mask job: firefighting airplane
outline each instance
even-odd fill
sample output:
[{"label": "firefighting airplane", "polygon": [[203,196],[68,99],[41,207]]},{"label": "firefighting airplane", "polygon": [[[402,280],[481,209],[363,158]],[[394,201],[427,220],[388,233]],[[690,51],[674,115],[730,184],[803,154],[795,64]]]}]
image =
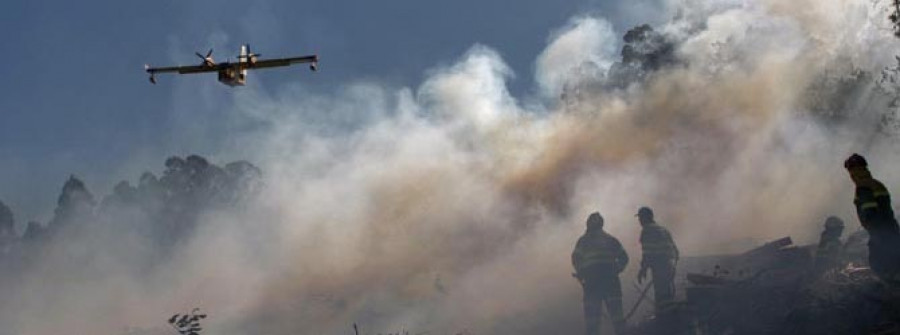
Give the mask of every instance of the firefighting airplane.
[{"label": "firefighting airplane", "polygon": [[248,70],[266,68],[288,66],[299,63],[309,63],[310,70],[317,71],[318,65],[318,55],[311,55],[299,57],[262,60],[258,58],[261,54],[255,54],[250,51],[249,45],[242,45],[240,51],[237,62],[230,62],[216,63],[212,57],[212,48],[205,56],[199,53],[195,54],[204,61],[200,65],[188,66],[163,67],[155,68],[145,65],[145,69],[150,75],[149,79],[151,83],[156,84],[155,74],[159,73],[174,72],[181,74],[201,73],[210,72],[218,72],[218,80],[224,84],[231,86],[244,86]]}]

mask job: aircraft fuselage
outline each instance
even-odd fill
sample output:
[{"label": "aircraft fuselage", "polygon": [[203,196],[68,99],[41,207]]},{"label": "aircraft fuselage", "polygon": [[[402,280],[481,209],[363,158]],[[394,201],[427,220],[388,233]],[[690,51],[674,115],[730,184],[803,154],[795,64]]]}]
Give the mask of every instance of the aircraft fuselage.
[{"label": "aircraft fuselage", "polygon": [[218,71],[218,81],[226,85],[234,87],[235,86],[244,86],[246,82],[246,78],[247,70],[239,63],[237,63],[232,66]]}]

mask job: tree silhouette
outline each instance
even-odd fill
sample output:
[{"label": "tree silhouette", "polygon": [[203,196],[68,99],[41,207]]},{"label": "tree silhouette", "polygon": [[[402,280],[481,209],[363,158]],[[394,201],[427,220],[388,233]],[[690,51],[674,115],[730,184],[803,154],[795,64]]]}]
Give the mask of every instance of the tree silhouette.
[{"label": "tree silhouette", "polygon": [[892,22],[893,26],[893,32],[896,37],[900,37],[900,0],[892,0],[891,4],[890,13],[888,18]]},{"label": "tree silhouette", "polygon": [[96,204],[93,196],[87,189],[84,183],[73,175],[71,175],[64,185],[58,200],[53,219],[49,222],[49,227],[56,229],[69,225],[73,222],[88,219],[92,217],[93,210]]},{"label": "tree silhouette", "polygon": [[175,314],[167,321],[180,335],[199,335],[202,330],[200,323],[200,320],[204,319],[208,316],[205,314],[201,314],[199,308],[194,308],[190,314]]},{"label": "tree silhouette", "polygon": [[14,236],[14,216],[12,210],[1,201],[0,202],[0,240],[5,239],[3,238]]}]

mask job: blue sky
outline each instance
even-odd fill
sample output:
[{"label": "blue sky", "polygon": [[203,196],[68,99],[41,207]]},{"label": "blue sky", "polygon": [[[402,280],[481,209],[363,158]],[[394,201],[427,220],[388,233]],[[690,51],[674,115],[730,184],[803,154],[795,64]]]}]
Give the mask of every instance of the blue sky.
[{"label": "blue sky", "polygon": [[322,57],[320,73],[310,74],[302,67],[253,73],[249,83],[266,92],[296,81],[316,91],[329,92],[355,81],[370,80],[394,85],[416,87],[432,67],[451,63],[477,42],[496,49],[517,75],[510,84],[514,95],[527,95],[532,89],[533,62],[553,30],[564,25],[572,16],[588,12],[607,17],[619,32],[638,22],[637,14],[618,3],[576,0],[540,1],[432,1],[410,0],[382,1],[341,0],[329,1],[173,1],[11,1],[0,12],[0,36],[5,45],[4,66],[0,68],[0,135],[0,199],[14,208],[19,225],[30,219],[47,220],[59,189],[70,173],[82,177],[98,197],[106,194],[113,183],[124,178],[133,180],[144,170],[158,172],[167,155],[206,154],[208,143],[178,143],[180,123],[208,124],[215,131],[217,104],[193,104],[188,108],[173,108],[196,93],[222,97],[239,90],[215,83],[214,75],[160,77],[160,85],[150,85],[142,68],[144,63],[159,65],[198,63],[193,53],[215,47],[217,60],[235,56],[240,43],[250,42],[255,52],[271,57],[316,53]]}]

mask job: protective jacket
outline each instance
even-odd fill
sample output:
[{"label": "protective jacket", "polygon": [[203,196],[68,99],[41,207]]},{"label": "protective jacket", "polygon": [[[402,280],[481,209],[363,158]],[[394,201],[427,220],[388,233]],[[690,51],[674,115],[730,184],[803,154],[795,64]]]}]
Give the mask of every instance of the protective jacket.
[{"label": "protective jacket", "polygon": [[601,314],[603,303],[606,307],[616,334],[624,334],[625,322],[623,315],[621,286],[618,275],[626,267],[629,260],[627,254],[618,240],[604,231],[599,229],[591,230],[579,239],[572,254],[572,263],[576,271],[575,275],[583,287],[583,297],[586,335],[598,335],[601,328]]},{"label": "protective jacket", "polygon": [[656,313],[657,317],[662,318],[668,316],[673,306],[675,295],[675,287],[674,283],[675,273],[675,264],[679,256],[679,252],[668,230],[654,222],[643,224],[640,238],[643,254],[641,262],[641,272],[649,268],[652,272]]},{"label": "protective jacket", "polygon": [[613,275],[618,275],[627,265],[629,260],[627,254],[618,240],[614,237],[603,231],[595,231],[584,234],[578,241],[572,255],[572,263],[577,274],[587,274],[588,270],[596,267],[601,272],[607,272]]},{"label": "protective jacket", "polygon": [[822,233],[819,243],[817,247],[814,267],[817,274],[822,274],[826,272],[840,267],[843,258],[841,254],[842,250],[842,244],[840,240],[840,235],[833,232],[826,231]]},{"label": "protective jacket", "polygon": [[640,237],[643,255],[642,262],[642,267],[650,266],[650,263],[663,262],[678,259],[679,252],[668,230],[656,223],[644,224]]},{"label": "protective jacket", "polygon": [[883,280],[894,283],[900,283],[900,228],[894,216],[889,192],[881,182],[873,178],[866,167],[854,167],[849,170],[856,187],[854,203],[860,223],[868,232],[870,237],[868,242],[869,252],[869,264],[872,270]]},{"label": "protective jacket", "polygon": [[898,233],[898,224],[895,218],[891,203],[890,194],[881,182],[873,178],[868,170],[864,168],[856,168],[851,170],[856,186],[854,203],[860,222],[865,229],[871,232],[874,230],[879,231],[887,231],[895,234]]}]

